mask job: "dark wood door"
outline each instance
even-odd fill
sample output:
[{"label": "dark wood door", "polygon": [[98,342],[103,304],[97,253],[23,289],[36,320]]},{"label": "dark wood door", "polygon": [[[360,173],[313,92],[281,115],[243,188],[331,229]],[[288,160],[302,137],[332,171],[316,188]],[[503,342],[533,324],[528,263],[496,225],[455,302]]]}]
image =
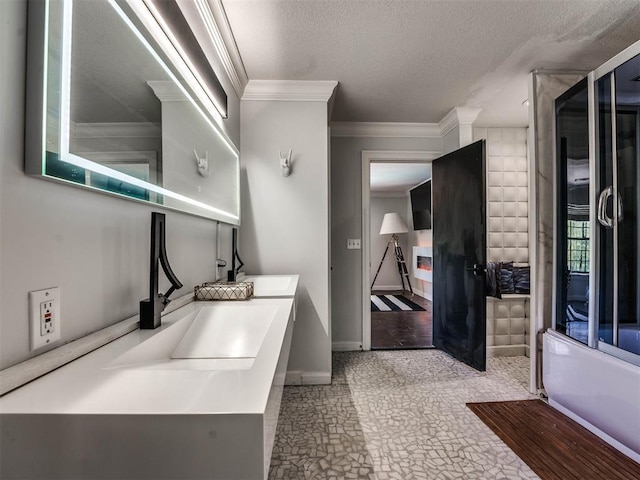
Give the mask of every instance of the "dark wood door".
[{"label": "dark wood door", "polygon": [[435,346],[476,369],[484,371],[486,367],[486,319],[485,300],[486,226],[485,141],[479,141],[432,161],[432,183],[433,201],[432,208],[433,230],[433,330]]}]

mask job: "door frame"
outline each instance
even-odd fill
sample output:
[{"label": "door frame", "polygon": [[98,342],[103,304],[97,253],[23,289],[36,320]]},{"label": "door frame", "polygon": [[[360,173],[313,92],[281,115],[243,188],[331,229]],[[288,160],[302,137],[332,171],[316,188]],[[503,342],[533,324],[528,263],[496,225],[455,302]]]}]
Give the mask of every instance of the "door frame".
[{"label": "door frame", "polygon": [[370,240],[370,164],[378,162],[391,163],[429,163],[442,155],[442,151],[418,151],[376,150],[363,150],[361,154],[362,162],[362,173],[361,184],[362,195],[361,224],[362,228],[361,235],[362,240],[361,251],[362,315],[362,350],[366,351],[371,349],[371,320],[370,301],[371,289],[369,283],[371,267],[370,262],[371,251]]}]

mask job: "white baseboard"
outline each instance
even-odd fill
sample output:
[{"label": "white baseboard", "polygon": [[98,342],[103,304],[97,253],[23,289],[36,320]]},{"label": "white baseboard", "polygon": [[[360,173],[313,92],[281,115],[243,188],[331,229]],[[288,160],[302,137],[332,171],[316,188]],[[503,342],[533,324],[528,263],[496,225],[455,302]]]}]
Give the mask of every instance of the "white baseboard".
[{"label": "white baseboard", "polygon": [[414,288],[414,294],[419,296],[425,299],[432,301],[432,295],[430,294],[426,294],[424,291]]},{"label": "white baseboard", "polygon": [[429,293],[425,293],[424,291],[420,290],[414,288],[414,292],[423,298],[429,300],[429,301],[433,301],[433,296],[431,292]]},{"label": "white baseboard", "polygon": [[423,291],[415,287],[413,287],[413,292],[414,294],[419,296],[423,298],[426,298]]},{"label": "white baseboard", "polygon": [[[372,291],[398,291],[402,290],[402,285],[375,285]],[[412,284],[413,292],[421,297],[432,301],[432,295],[426,295],[425,293],[418,289]],[[405,293],[410,292],[408,286],[405,286]]]},{"label": "white baseboard", "polygon": [[486,357],[509,356],[525,356],[525,344],[519,345],[512,345],[490,346],[486,347]]},{"label": "white baseboard", "polygon": [[331,372],[314,372],[292,371],[288,371],[285,378],[285,385],[324,385],[331,384]]},{"label": "white baseboard", "polygon": [[287,371],[285,378],[285,385],[302,385],[302,372],[300,371]]},{"label": "white baseboard", "polygon": [[378,290],[389,291],[400,290],[402,289],[402,285],[398,284],[394,285],[381,285],[377,284],[370,290],[375,291],[380,291]]},{"label": "white baseboard", "polygon": [[338,352],[355,351],[362,351],[362,343],[355,341],[343,341],[339,342],[332,342],[332,351]]}]

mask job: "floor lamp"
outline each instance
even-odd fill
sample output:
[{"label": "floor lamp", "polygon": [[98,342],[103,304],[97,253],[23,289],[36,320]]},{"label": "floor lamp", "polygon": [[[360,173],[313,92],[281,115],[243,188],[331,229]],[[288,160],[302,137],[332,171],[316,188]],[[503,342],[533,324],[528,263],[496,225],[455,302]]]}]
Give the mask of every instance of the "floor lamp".
[{"label": "floor lamp", "polygon": [[399,241],[398,233],[408,233],[407,226],[398,213],[385,213],[379,234],[381,235],[392,234],[391,239],[387,244],[379,266],[372,283],[371,287],[372,289],[380,271],[390,246],[392,246],[396,260],[399,274],[401,278],[403,293],[405,290],[405,277],[410,291],[413,296],[413,292],[405,260]]}]

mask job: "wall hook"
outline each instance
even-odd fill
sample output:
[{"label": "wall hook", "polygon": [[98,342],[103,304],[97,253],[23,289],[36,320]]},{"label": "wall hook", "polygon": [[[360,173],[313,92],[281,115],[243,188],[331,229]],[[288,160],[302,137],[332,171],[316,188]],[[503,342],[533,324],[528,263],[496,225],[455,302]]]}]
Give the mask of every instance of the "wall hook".
[{"label": "wall hook", "polygon": [[290,149],[287,154],[286,156],[279,152],[280,160],[280,165],[282,169],[282,174],[284,177],[288,177],[290,175],[291,171],[292,164],[291,159],[292,149]]},{"label": "wall hook", "polygon": [[201,158],[198,154],[195,148],[193,151],[196,159],[196,163],[198,172],[201,176],[205,178],[209,176],[208,151],[205,151],[205,157]]}]

